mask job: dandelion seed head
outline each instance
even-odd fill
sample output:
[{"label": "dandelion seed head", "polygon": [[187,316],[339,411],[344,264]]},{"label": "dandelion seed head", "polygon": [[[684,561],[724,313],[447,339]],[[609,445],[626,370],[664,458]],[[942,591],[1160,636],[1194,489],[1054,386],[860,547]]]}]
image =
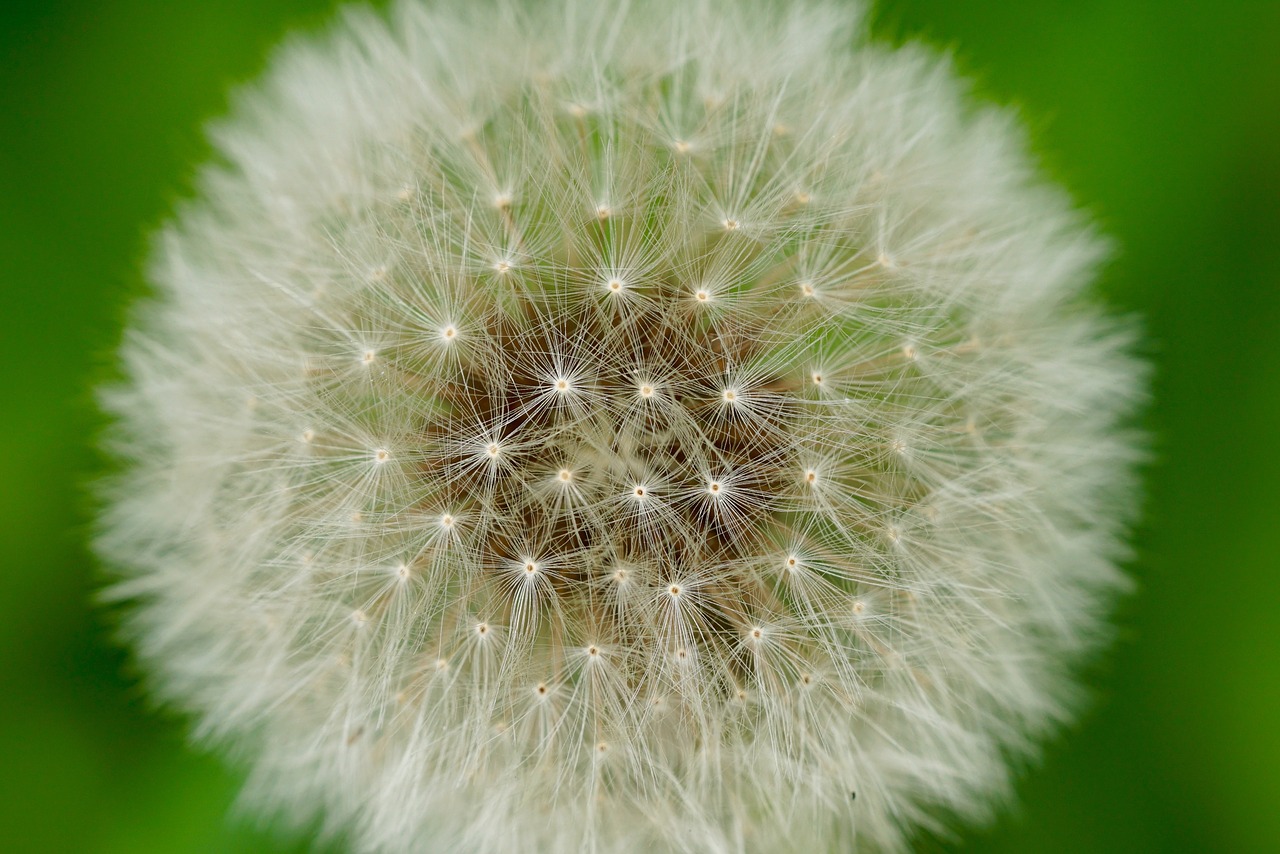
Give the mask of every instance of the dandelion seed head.
[{"label": "dandelion seed head", "polygon": [[1072,664],[1105,637],[1106,602],[1118,588],[1136,451],[1125,424],[1143,388],[1128,329],[1089,305],[1085,290],[1106,247],[1063,195],[1038,179],[1008,112],[974,105],[942,59],[919,47],[892,50],[869,43],[848,5],[820,0],[639,0],[635,3],[398,0],[388,14],[353,10],[326,36],[290,44],[215,136],[220,159],[156,242],[151,276],[157,291],[122,348],[127,380],[104,394],[127,467],[108,487],[98,546],[132,601],[130,632],[162,698],[196,716],[202,732],[252,763],[246,802],[346,834],[359,851],[679,851],[907,849],[916,826],[983,814],[1008,791],[1011,765],[1073,711]]}]

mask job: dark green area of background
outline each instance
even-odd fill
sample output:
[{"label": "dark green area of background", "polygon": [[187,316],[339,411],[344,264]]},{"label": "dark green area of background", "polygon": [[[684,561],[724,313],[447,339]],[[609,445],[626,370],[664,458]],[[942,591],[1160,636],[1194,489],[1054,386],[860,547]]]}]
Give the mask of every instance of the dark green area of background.
[{"label": "dark green area of background", "polygon": [[[893,0],[881,4],[874,21],[881,38],[920,36],[956,52],[984,95],[1021,107],[1046,166],[1090,208],[1121,247],[1100,288],[1117,307],[1144,315],[1158,372],[1148,421],[1158,461],[1148,475],[1148,506],[1132,570],[1142,589],[1121,608],[1122,641],[1091,673],[1099,698],[1080,726],[1049,748],[1043,765],[1025,776],[1021,808],[953,847],[978,852],[1280,851],[1280,293],[1280,1],[1028,0],[1018,3]],[[99,425],[87,387],[109,366],[125,303],[139,290],[145,235],[187,190],[194,165],[207,156],[200,123],[224,110],[228,85],[251,78],[284,31],[324,21],[331,0],[86,0],[9,0],[0,11],[0,615],[0,850],[44,852],[243,852],[306,848],[225,818],[239,782],[219,761],[184,748],[184,722],[151,711],[89,599],[99,580],[84,543],[90,509],[82,487],[98,463],[90,444]]]}]

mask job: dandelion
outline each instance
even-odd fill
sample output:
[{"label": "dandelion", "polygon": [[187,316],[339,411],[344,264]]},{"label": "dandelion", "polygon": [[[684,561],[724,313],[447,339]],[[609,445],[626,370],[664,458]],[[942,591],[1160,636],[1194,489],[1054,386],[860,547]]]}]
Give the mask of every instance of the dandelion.
[{"label": "dandelion", "polygon": [[99,550],[120,575],[112,593],[128,603],[128,632],[162,699],[194,715],[198,736],[249,758],[248,804],[343,835],[361,852],[903,850],[915,829],[955,816],[981,820],[1009,791],[1012,766],[1077,706],[1070,666],[1102,639],[1128,520],[1135,442],[1123,424],[1143,386],[1127,329],[1093,308],[1083,294],[1105,246],[1062,194],[1037,178],[1008,112],[969,104],[964,85],[927,49],[868,44],[846,5],[723,0],[517,3],[401,0],[386,16],[354,9],[325,38],[291,43],[213,135],[221,158],[202,172],[199,194],[157,238],[151,275],[158,294],[138,310],[122,350],[126,380],[105,393],[124,470],[107,487]]}]

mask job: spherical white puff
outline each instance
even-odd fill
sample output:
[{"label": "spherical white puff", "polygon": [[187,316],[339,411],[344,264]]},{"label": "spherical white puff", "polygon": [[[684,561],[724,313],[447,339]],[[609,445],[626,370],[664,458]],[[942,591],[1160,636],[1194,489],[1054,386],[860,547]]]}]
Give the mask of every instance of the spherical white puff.
[{"label": "spherical white puff", "polygon": [[250,802],[303,823],[317,818],[365,851],[761,851],[905,847],[912,831],[950,813],[980,819],[1008,789],[1009,765],[1070,714],[1078,691],[1066,668],[1102,638],[1130,503],[1135,439],[1122,425],[1143,387],[1126,328],[1099,315],[1081,295],[1105,248],[1060,193],[1038,181],[1007,112],[973,106],[945,63],[927,50],[867,45],[846,8],[814,0],[783,9],[754,0],[641,0],[626,7],[571,0],[538,5],[403,1],[387,17],[351,10],[327,38],[292,43],[213,135],[222,157],[155,246],[156,298],[142,308],[122,350],[128,381],[106,392],[126,470],[108,486],[99,550],[122,576],[113,593],[131,601],[130,633],[161,697],[195,714],[200,734],[251,758]]}]

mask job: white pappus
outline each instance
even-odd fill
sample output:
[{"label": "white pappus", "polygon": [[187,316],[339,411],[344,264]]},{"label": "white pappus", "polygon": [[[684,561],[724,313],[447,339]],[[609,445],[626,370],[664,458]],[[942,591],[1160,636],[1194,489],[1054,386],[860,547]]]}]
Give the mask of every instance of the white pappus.
[{"label": "white pappus", "polygon": [[212,134],[220,156],[154,244],[154,297],[137,310],[122,349],[125,380],[104,392],[122,470],[107,483],[98,549],[119,577],[110,594],[127,602],[126,630],[161,699],[194,715],[198,735],[248,761],[247,803],[345,836],[357,851],[735,851],[902,850],[915,830],[982,818],[1009,792],[1011,768],[1079,705],[1071,666],[1106,637],[1140,444],[1125,423],[1145,386],[1129,327],[1097,310],[1085,293],[1106,246],[1062,193],[1039,178],[1010,112],[972,103],[964,83],[929,49],[871,44],[848,4],[713,0],[400,2],[386,14],[350,9],[326,36],[291,42]]}]

